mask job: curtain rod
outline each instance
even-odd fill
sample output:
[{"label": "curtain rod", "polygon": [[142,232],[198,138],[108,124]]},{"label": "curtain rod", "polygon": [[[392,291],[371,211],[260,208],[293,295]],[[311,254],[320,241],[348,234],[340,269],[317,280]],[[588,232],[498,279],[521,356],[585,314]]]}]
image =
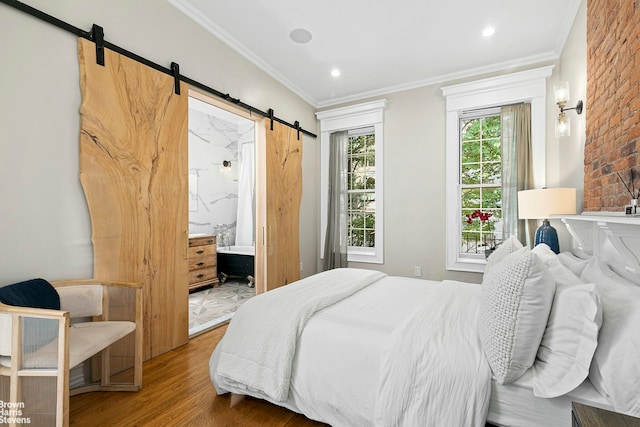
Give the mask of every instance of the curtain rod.
[{"label": "curtain rod", "polygon": [[[96,43],[98,57],[101,49],[106,48],[173,77],[177,80],[183,81],[189,85],[205,91],[228,102],[238,106],[252,113],[255,113],[263,117],[268,117],[271,121],[271,129],[273,129],[273,120],[296,130],[301,133],[317,139],[317,135],[306,130],[300,127],[298,120],[293,124],[287,122],[275,116],[272,108],[265,112],[230,96],[228,93],[224,93],[201,83],[179,73],[179,67],[177,63],[172,63],[170,68],[164,67],[145,58],[102,39],[103,32],[102,28],[94,24],[91,31],[85,31],[55,17],[16,0],[0,0],[0,2],[53,25],[68,32]],[[179,85],[177,85],[176,91],[179,95]]]}]

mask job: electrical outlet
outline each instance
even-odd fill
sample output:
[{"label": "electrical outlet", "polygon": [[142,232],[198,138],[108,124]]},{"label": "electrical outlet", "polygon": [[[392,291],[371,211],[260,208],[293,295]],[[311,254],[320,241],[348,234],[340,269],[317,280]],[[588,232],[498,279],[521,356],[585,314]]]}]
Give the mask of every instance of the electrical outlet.
[{"label": "electrical outlet", "polygon": [[422,268],[418,266],[415,266],[414,269],[414,276],[417,277],[421,277],[422,275]]},{"label": "electrical outlet", "polygon": [[304,263],[300,262],[300,272],[304,271],[303,270],[303,264]]}]

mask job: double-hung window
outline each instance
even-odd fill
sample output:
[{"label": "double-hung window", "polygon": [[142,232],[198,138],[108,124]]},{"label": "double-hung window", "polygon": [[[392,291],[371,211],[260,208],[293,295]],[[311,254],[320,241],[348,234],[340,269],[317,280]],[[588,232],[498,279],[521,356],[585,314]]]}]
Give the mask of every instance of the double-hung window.
[{"label": "double-hung window", "polygon": [[459,118],[460,130],[460,174],[459,181],[461,210],[459,217],[461,218],[460,251],[461,255],[476,254],[482,254],[501,240],[502,198],[501,123],[500,108],[495,108],[463,114]]},{"label": "double-hung window", "polygon": [[320,253],[324,253],[325,236],[327,221],[329,154],[330,135],[334,132],[348,131],[347,175],[347,187],[348,201],[347,206],[348,250],[348,262],[383,263],[383,188],[381,184],[383,180],[383,122],[386,99],[351,106],[318,112],[317,116],[320,121],[321,139],[321,224]]},{"label": "double-hung window", "polygon": [[373,127],[349,130],[347,142],[347,192],[348,196],[347,211],[348,245],[352,252],[357,249],[375,247],[376,224],[376,177],[375,154],[375,131]]},{"label": "double-hung window", "polygon": [[500,154],[501,128],[500,107],[520,103],[531,103],[531,133],[533,165],[533,179],[535,188],[545,187],[545,130],[547,79],[551,74],[552,67],[543,67],[530,70],[442,88],[446,101],[446,259],[447,270],[482,272],[486,262],[484,249],[502,238],[501,234],[504,218],[501,189],[506,171],[502,169]]}]

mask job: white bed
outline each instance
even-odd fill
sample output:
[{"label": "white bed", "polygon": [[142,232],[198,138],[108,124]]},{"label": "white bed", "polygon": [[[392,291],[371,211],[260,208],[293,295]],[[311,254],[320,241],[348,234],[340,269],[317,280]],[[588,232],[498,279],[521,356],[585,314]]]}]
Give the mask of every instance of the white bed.
[{"label": "white bed", "polygon": [[[439,326],[443,328],[468,329],[460,326],[467,324],[471,335],[464,334],[465,339],[475,342],[474,336],[478,336],[478,324],[468,324],[477,318],[476,307],[480,307],[482,286],[450,281],[439,282],[398,277],[375,277],[369,285],[358,284],[337,301],[330,301],[325,308],[301,316],[295,330],[291,356],[285,393],[279,397],[269,391],[265,392],[240,382],[230,381],[220,373],[220,353],[225,341],[253,341],[251,337],[226,336],[211,357],[210,368],[212,380],[219,394],[229,392],[251,395],[291,409],[313,419],[337,426],[389,425],[388,408],[380,409],[381,401],[389,402],[389,393],[381,397],[381,378],[400,377],[402,384],[421,374],[422,370],[407,365],[407,371],[382,368],[389,363],[390,347],[397,345],[397,331],[409,326],[417,337],[421,335],[415,323],[421,307],[431,304],[426,312],[437,312],[435,320],[447,317],[447,307],[458,305],[451,297],[450,289],[468,296],[467,304],[455,309],[455,326]],[[485,375],[482,367],[475,367],[462,382],[473,383],[468,396],[474,403],[466,411],[475,411],[459,422],[468,425],[483,425],[485,420],[493,424],[508,426],[571,426],[571,401],[577,401],[611,410],[620,410],[586,379],[571,386],[572,390],[557,397],[545,398],[533,396],[535,376],[539,375],[537,388],[544,373],[542,365],[537,372],[529,368],[513,382],[501,386],[495,375],[485,383],[482,379]],[[433,402],[430,408],[405,409],[418,419],[453,420],[448,417],[464,404],[464,395],[450,398],[449,392],[417,397],[418,405],[425,401]],[[441,377],[442,370],[457,366],[488,364],[484,356],[459,354],[476,351],[472,349],[449,354],[446,361],[438,361],[437,375]],[[565,265],[579,273],[587,262],[569,255],[564,257]],[[244,315],[241,309],[231,323],[227,335],[240,333]],[[433,390],[449,389],[447,383],[452,375],[444,376],[428,386]],[[264,334],[269,321],[263,318],[254,334]],[[412,425],[411,418],[400,417],[394,425]],[[557,262],[542,254],[538,258],[548,263]],[[634,277],[633,267],[626,261],[626,271]],[[407,358],[407,348],[396,351],[400,356]],[[246,315],[247,330],[255,320]],[[414,396],[399,396],[403,403]],[[443,302],[441,307],[433,304],[434,298]],[[410,386],[418,390],[426,380],[421,378],[418,387]],[[419,346],[431,347],[418,339]],[[606,243],[606,250],[611,253],[611,245]],[[323,286],[320,281],[309,286]],[[282,318],[276,318],[273,323],[282,322]],[[258,310],[246,307],[255,314]],[[424,411],[435,412],[425,416]],[[247,350],[257,346],[249,344]],[[276,355],[277,360],[287,359]],[[275,340],[287,341],[281,337]]]},{"label": "white bed", "polygon": [[610,402],[599,393],[587,379],[578,388],[563,396],[548,399],[534,396],[532,382],[532,374],[529,369],[525,374],[514,383],[507,385],[500,385],[492,380],[491,402],[487,421],[495,425],[512,426],[571,426],[571,402],[578,402],[609,410],[614,410]]}]

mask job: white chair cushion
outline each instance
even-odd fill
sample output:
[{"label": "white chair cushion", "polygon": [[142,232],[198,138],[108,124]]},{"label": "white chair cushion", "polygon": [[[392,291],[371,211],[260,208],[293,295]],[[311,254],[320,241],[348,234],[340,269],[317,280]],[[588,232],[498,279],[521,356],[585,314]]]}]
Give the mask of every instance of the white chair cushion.
[{"label": "white chair cushion", "polygon": [[69,368],[71,369],[83,361],[96,354],[111,344],[122,338],[135,330],[136,326],[134,322],[124,321],[102,321],[100,322],[90,322],[74,324],[70,327],[69,336]]},{"label": "white chair cushion", "polygon": [[[135,330],[135,323],[127,321],[101,321],[99,322],[87,322],[71,325],[69,329],[69,369],[73,368],[90,357],[98,353],[111,344],[122,338]],[[25,355],[24,366],[27,368],[55,368],[57,359],[57,339],[41,348],[33,354]],[[0,357],[0,364],[6,367],[10,367],[10,357]]]}]

